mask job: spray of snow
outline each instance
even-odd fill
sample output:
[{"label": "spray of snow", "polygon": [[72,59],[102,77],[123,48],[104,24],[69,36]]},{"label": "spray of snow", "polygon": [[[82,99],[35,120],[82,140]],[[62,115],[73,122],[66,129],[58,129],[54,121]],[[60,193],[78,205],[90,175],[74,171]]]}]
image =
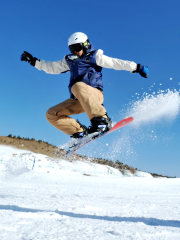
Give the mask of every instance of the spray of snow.
[{"label": "spray of snow", "polygon": [[[134,93],[137,97],[137,101],[131,101],[129,105],[124,109],[120,112],[121,117],[133,117],[134,121],[128,126],[120,130],[121,132],[120,137],[115,139],[112,144],[108,157],[112,159],[120,159],[122,161],[132,158],[132,156],[134,160],[138,155],[135,150],[135,145],[144,142],[150,141],[156,143],[161,140],[162,142],[161,136],[157,132],[153,130],[158,122],[171,121],[175,119],[178,115],[180,111],[180,93],[176,90],[159,90],[157,93],[153,92],[152,94],[144,93],[140,98],[138,93]],[[168,135],[167,139],[168,141],[172,138]],[[165,139],[162,140],[165,141]]]},{"label": "spray of snow", "polygon": [[176,118],[180,111],[180,97],[179,92],[175,91],[167,90],[166,92],[162,91],[157,95],[153,94],[151,95],[143,94],[143,98],[137,101],[133,102],[131,106],[128,110],[127,112],[127,116],[131,116],[135,118],[134,119],[133,125],[139,126],[140,124],[144,124],[153,122],[154,123],[159,121],[163,119],[170,120],[174,120],[172,119]]}]

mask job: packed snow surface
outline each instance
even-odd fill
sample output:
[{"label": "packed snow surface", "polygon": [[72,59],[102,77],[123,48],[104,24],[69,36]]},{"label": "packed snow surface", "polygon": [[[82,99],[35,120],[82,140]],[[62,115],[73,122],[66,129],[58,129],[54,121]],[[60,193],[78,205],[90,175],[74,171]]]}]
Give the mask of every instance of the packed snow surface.
[{"label": "packed snow surface", "polygon": [[[91,164],[80,162],[69,163],[63,160],[53,162],[46,156],[8,147],[0,146],[0,212],[1,216],[0,221],[0,240],[34,240],[38,239],[43,240],[72,240],[76,239],[109,240],[117,239],[128,240],[132,239],[157,240],[180,240],[180,179],[170,179],[146,177],[125,177],[114,170],[101,170]],[[86,167],[90,169],[88,175],[85,171]],[[36,161],[33,169],[34,157],[36,157]]]}]

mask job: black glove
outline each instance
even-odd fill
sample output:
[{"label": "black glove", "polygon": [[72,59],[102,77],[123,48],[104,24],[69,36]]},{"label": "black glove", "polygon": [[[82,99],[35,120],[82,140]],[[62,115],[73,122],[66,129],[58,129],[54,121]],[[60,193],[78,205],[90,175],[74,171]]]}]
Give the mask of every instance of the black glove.
[{"label": "black glove", "polygon": [[25,61],[29,63],[33,66],[35,66],[36,59],[37,61],[38,59],[34,57],[29,53],[25,51],[24,51],[20,58],[21,61]]},{"label": "black glove", "polygon": [[142,64],[137,64],[137,69],[131,73],[136,73],[136,72],[140,74],[142,77],[147,78],[148,77],[149,67],[145,66],[140,65]]}]

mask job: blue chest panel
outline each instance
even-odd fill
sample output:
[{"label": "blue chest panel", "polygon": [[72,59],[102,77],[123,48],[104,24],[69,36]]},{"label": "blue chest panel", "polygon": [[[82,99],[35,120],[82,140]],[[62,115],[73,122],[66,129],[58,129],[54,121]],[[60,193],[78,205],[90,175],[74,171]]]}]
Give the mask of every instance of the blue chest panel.
[{"label": "blue chest panel", "polygon": [[98,51],[93,51],[89,53],[82,57],[76,57],[78,58],[74,59],[73,58],[74,55],[68,55],[65,57],[70,69],[71,77],[70,76],[69,91],[72,99],[73,95],[71,89],[74,84],[81,81],[91,86],[97,88],[101,88],[99,89],[103,90],[102,77],[102,72],[101,74],[102,68],[102,67],[97,66],[96,61],[96,52]]}]

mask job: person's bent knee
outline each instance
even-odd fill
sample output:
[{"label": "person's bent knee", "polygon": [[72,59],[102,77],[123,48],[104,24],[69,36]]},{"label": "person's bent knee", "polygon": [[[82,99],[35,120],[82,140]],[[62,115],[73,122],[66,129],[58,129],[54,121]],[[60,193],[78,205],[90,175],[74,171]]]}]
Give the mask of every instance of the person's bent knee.
[{"label": "person's bent knee", "polygon": [[55,116],[56,116],[55,112],[51,109],[53,108],[49,108],[46,113],[46,118],[48,122]]}]

